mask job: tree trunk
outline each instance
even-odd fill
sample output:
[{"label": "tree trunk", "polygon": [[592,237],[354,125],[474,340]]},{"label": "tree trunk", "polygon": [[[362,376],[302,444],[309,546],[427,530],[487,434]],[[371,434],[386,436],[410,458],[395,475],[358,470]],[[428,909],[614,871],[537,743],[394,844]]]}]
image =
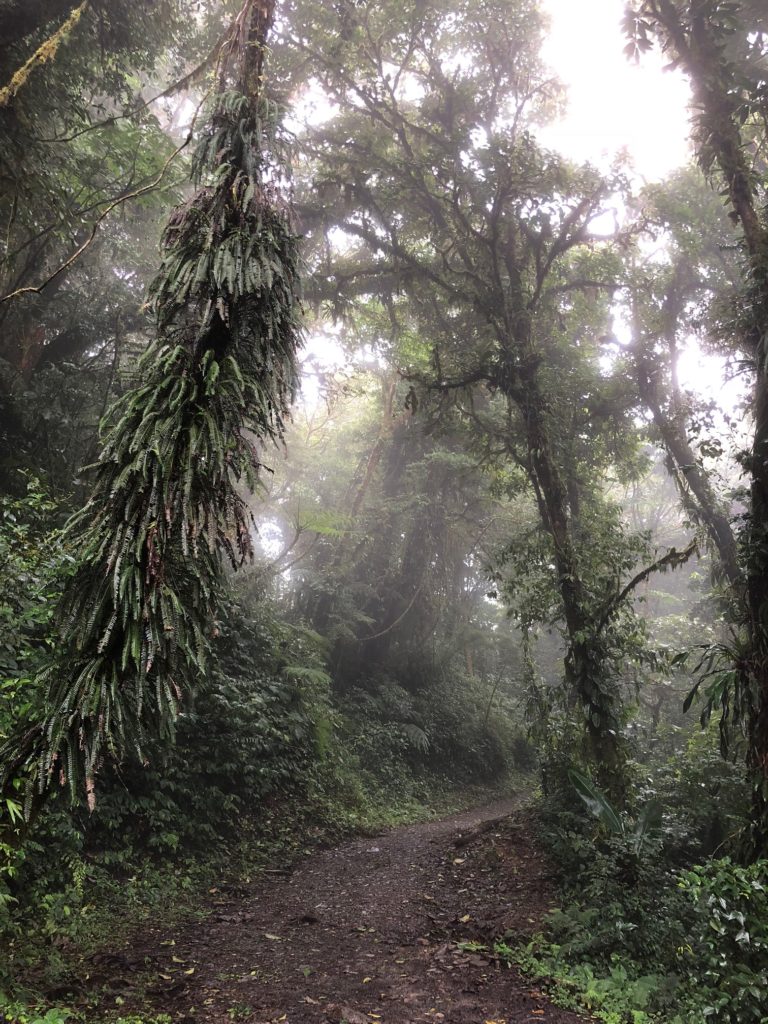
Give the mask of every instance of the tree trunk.
[{"label": "tree trunk", "polygon": [[[743,84],[743,69],[728,57],[722,26],[703,9],[681,0],[645,0],[638,7],[666,49],[674,54],[691,81],[700,139],[706,139],[706,147],[699,143],[698,157],[705,170],[718,167],[733,219],[741,226],[746,263],[743,347],[754,358],[755,386],[753,406],[755,425],[750,465],[751,487],[750,514],[746,531],[747,651],[736,665],[749,738],[747,765],[753,784],[750,856],[768,856],[768,375],[765,370],[768,353],[768,220],[765,213],[765,191],[748,163],[749,146],[745,131],[751,102],[758,104],[761,83]],[[732,31],[748,36],[755,26],[749,10],[735,6],[736,16],[742,19]]]},{"label": "tree trunk", "polygon": [[621,804],[626,794],[625,757],[620,732],[620,711],[615,687],[607,677],[600,638],[600,621],[597,607],[590,609],[585,596],[584,578],[575,543],[573,511],[570,504],[568,487],[553,451],[546,420],[546,406],[534,368],[522,375],[521,387],[513,399],[521,409],[526,427],[530,475],[543,525],[552,538],[559,593],[562,601],[566,628],[567,648],[564,665],[566,682],[583,712],[586,759],[595,764],[601,784]]},{"label": "tree trunk", "polygon": [[743,607],[744,595],[743,591],[744,577],[739,565],[737,543],[728,517],[722,509],[709,479],[700,466],[689,442],[685,420],[679,415],[670,415],[665,411],[660,389],[647,353],[643,352],[641,334],[637,328],[633,344],[635,373],[639,394],[651,414],[665,449],[672,461],[676,483],[684,506],[689,513],[701,522],[717,552],[723,575],[733,592],[734,596]]},{"label": "tree trunk", "polygon": [[[755,404],[755,430],[752,455],[751,503],[747,551],[747,587],[749,608],[750,648],[749,672],[753,705],[749,725],[749,741],[747,766],[753,778],[753,798],[750,852],[756,857],[768,857],[768,379],[763,369],[765,357],[761,344],[758,359]],[[763,339],[768,331],[768,319],[764,326]]]}]

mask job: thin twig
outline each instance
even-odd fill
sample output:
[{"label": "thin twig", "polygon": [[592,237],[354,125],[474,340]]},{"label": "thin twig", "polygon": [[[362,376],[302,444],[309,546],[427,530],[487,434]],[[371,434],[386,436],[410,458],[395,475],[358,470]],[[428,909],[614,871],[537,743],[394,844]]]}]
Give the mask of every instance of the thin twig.
[{"label": "thin twig", "polygon": [[423,586],[422,582],[415,592],[407,607],[399,617],[387,627],[378,633],[360,638],[363,642],[381,637],[394,628],[407,616],[414,604]]},{"label": "thin twig", "polygon": [[214,62],[218,63],[219,54],[231,31],[231,26],[222,36],[213,48],[206,56],[203,61],[180,79],[173,83],[158,94],[135,107],[121,114],[112,115],[100,121],[86,126],[68,135],[49,138],[38,138],[33,141],[45,144],[55,144],[71,142],[92,131],[113,125],[119,121],[133,117],[159,100],[171,96],[187,87],[204,71]]},{"label": "thin twig", "polygon": [[207,92],[198,105],[187,135],[184,141],[169,155],[157,176],[146,185],[139,188],[112,201],[94,222],[88,237],[64,262],[39,285],[18,288],[0,298],[0,304],[26,294],[38,294],[64,272],[69,269],[90,246],[95,239],[99,226],[114,209],[130,200],[138,198],[152,191],[160,185],[173,161],[187,146],[193,137],[195,123],[200,109],[207,98]]}]

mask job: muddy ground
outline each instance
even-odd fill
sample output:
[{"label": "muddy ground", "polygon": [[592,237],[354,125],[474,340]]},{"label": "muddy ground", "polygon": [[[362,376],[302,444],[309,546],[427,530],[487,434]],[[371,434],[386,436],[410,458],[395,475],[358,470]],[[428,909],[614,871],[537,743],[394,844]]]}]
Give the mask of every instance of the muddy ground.
[{"label": "muddy ground", "polygon": [[288,872],[266,874],[246,890],[211,891],[212,912],[205,920],[175,932],[150,927],[127,953],[101,954],[88,965],[89,981],[106,985],[104,1009],[117,1003],[121,1013],[168,1014],[176,1024],[342,1024],[406,1024],[513,1024],[536,1021],[573,1024],[584,1019],[549,1004],[545,995],[489,949],[493,937],[507,935],[513,944],[533,932],[551,902],[552,882],[549,867],[534,844],[526,812],[512,799],[435,822],[399,828],[378,837],[360,839],[307,857]]}]

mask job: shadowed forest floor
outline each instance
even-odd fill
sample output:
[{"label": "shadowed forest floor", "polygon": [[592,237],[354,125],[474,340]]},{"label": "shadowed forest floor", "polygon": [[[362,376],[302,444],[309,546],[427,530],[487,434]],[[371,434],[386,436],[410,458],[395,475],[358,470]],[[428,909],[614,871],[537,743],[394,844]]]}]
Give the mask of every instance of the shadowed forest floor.
[{"label": "shadowed forest floor", "polygon": [[[492,953],[475,948],[507,933],[513,943],[532,933],[549,904],[550,870],[533,845],[525,812],[514,799],[465,812],[441,821],[399,828],[376,838],[362,838],[308,857],[287,874],[262,876],[249,890],[212,891],[213,912],[202,922],[174,933],[150,928],[127,955],[96,957],[89,967],[123,1003],[120,1012],[168,1013],[175,1022],[212,1024],[284,1022],[288,1024],[400,1024],[406,1022],[505,1024],[526,1021],[576,1022],[582,1018],[549,1004],[543,993]],[[148,984],[136,985],[138,971]]]}]

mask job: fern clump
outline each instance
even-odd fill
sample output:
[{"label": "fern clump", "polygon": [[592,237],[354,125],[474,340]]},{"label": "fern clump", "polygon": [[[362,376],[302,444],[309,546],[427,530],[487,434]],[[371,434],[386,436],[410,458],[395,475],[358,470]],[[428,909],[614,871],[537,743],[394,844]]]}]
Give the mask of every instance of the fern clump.
[{"label": "fern clump", "polygon": [[194,195],[172,213],[163,236],[161,267],[150,293],[156,333],[139,365],[138,382],[108,412],[90,500],[67,526],[78,562],[60,605],[58,650],[45,672],[47,698],[43,716],[1,754],[5,781],[24,768],[41,793],[54,777],[74,788],[83,782],[91,799],[95,774],[104,753],[140,752],[143,735],[170,737],[183,697],[203,672],[208,641],[214,631],[222,557],[237,566],[252,554],[251,521],[239,489],[254,485],[260,466],[259,445],[280,439],[297,383],[297,353],[301,339],[299,243],[288,202],[280,195],[283,176],[276,163],[276,111],[263,94],[263,55],[274,3],[248,0],[221,51],[216,98],[193,162]]}]

